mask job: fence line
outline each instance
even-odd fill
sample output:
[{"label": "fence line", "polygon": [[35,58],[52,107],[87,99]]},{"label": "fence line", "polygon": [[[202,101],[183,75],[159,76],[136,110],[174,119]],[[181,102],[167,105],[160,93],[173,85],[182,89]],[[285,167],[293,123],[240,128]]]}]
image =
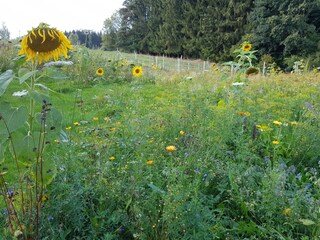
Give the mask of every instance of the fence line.
[{"label": "fence line", "polygon": [[118,60],[125,58],[129,63],[133,63],[137,65],[141,65],[146,67],[150,67],[155,66],[162,69],[170,71],[176,71],[179,73],[186,71],[191,72],[189,71],[200,72],[205,72],[210,70],[212,64],[208,61],[200,60],[192,60],[185,58],[181,55],[180,57],[175,58],[167,57],[164,55],[160,56],[158,55],[154,55],[141,54],[134,52],[133,54],[117,51],[115,58]]}]

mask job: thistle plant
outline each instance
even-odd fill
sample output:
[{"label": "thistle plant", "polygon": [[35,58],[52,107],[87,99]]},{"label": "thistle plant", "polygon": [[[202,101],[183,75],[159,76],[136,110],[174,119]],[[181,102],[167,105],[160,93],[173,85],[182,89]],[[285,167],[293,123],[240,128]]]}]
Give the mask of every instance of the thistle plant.
[{"label": "thistle plant", "polygon": [[[39,229],[41,216],[41,211],[47,198],[45,191],[47,185],[52,181],[55,172],[53,163],[46,160],[45,150],[50,148],[50,138],[52,134],[58,130],[59,123],[62,117],[60,113],[52,107],[44,91],[51,89],[37,82],[49,74],[50,64],[46,67],[41,65],[44,62],[48,62],[52,59],[56,62],[63,54],[66,58],[68,52],[72,47],[69,41],[62,32],[54,28],[50,28],[48,24],[41,23],[38,27],[31,30],[22,40],[19,55],[24,55],[21,59],[31,60],[31,64],[30,68],[20,68],[16,75],[12,70],[8,70],[0,76],[0,96],[2,96],[12,80],[17,80],[29,89],[14,93],[15,96],[21,96],[29,97],[29,106],[21,106],[17,108],[12,107],[7,103],[1,103],[0,112],[0,134],[1,138],[0,147],[0,158],[5,160],[8,165],[13,165],[8,172],[0,172],[0,189],[4,200],[7,216],[7,225],[10,235],[20,239],[39,239],[40,235]],[[40,101],[43,102],[40,109],[35,104]],[[10,159],[13,159],[14,164],[10,164]]]}]

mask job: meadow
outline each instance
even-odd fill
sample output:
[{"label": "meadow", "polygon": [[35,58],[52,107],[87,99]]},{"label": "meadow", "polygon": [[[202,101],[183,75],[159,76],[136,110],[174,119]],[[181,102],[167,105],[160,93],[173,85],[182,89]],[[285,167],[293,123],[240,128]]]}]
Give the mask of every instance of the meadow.
[{"label": "meadow", "polygon": [[[0,97],[0,142],[1,170],[0,231],[1,239],[28,239],[16,234],[20,224],[25,231],[37,225],[39,239],[124,239],[158,240],[175,239],[201,240],[212,239],[289,239],[313,240],[320,239],[320,130],[320,73],[316,71],[296,71],[292,73],[283,73],[270,68],[265,74],[247,75],[241,71],[231,72],[223,66],[214,64],[204,71],[202,67],[177,71],[156,62],[145,64],[142,56],[126,56],[78,47],[69,55],[73,65],[40,65],[36,70],[23,58],[16,58],[7,64],[15,76],[9,86],[0,85],[0,90],[5,89]],[[24,210],[29,214],[24,214],[20,188],[24,192],[30,191],[31,199],[36,199],[36,210],[31,211],[31,202]],[[34,92],[26,94],[21,91],[29,88],[32,75],[36,77]],[[17,206],[17,212],[10,217],[7,202]],[[33,177],[42,184],[41,192],[31,193],[36,188]],[[136,77],[131,70],[138,65],[142,74]],[[34,140],[30,140],[30,120],[33,122]],[[30,119],[30,108],[34,111],[34,120]],[[39,143],[35,148],[32,141]],[[25,185],[19,186],[20,180]],[[20,222],[14,223],[21,216]]]}]

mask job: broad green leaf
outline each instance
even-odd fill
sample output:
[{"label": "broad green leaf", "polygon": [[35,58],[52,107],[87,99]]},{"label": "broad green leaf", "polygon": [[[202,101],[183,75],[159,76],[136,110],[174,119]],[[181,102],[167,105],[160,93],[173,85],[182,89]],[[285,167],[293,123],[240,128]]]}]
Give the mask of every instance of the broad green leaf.
[{"label": "broad green leaf", "polygon": [[316,224],[315,222],[309,219],[299,219],[299,223],[300,222],[304,225],[308,226]]},{"label": "broad green leaf", "polygon": [[19,77],[19,81],[21,85],[23,83],[36,73],[38,70],[33,70],[35,71],[30,71],[24,74],[23,76]]},{"label": "broad green leaf", "polygon": [[[28,111],[26,107],[12,108],[8,109],[8,105],[3,104],[2,103],[0,112],[2,119],[0,122],[0,134],[8,134],[8,130],[11,133],[21,127],[26,123],[28,116]],[[4,122],[6,123],[7,127],[5,126]]]},{"label": "broad green leaf", "polygon": [[29,96],[33,99],[34,99],[35,102],[39,104],[42,104],[44,100],[48,102],[49,102],[49,98],[48,96],[37,91],[31,91],[33,92],[29,92]]},{"label": "broad green leaf", "polygon": [[8,86],[11,82],[13,79],[13,71],[11,70],[7,70],[7,71],[0,75],[0,96],[3,95]]},{"label": "broad green leaf", "polygon": [[29,135],[25,136],[21,135],[14,135],[13,140],[15,148],[15,151],[18,158],[18,161],[22,163],[22,164],[26,166],[30,166],[34,163],[36,156],[36,151],[34,151],[35,144],[34,143],[34,139],[33,137]]},{"label": "broad green leaf", "polygon": [[52,68],[47,68],[46,71],[46,75],[50,78],[57,80],[61,80],[68,79],[69,77],[56,69]]}]

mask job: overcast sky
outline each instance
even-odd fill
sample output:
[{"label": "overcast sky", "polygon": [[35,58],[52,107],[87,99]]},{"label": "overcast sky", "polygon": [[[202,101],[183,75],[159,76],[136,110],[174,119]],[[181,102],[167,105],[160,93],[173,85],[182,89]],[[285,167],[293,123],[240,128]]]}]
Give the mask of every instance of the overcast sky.
[{"label": "overcast sky", "polygon": [[63,31],[76,30],[82,30],[86,29],[97,31],[101,31],[103,27],[103,22],[113,14],[117,10],[121,8],[124,0],[89,0],[87,1],[81,0],[6,0],[1,0],[0,11],[0,27],[2,26],[2,22],[4,22],[10,32],[10,37],[14,38],[25,35],[27,31],[32,29],[32,27],[37,27],[41,21],[50,24],[51,27],[55,27],[59,30]]}]

